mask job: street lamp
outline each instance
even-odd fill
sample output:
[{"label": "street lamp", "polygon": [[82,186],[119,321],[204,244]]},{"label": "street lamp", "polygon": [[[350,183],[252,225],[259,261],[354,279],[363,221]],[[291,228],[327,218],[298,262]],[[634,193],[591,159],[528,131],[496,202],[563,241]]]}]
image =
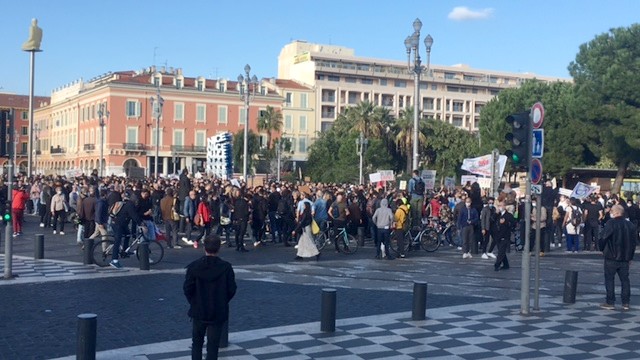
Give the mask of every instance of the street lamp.
[{"label": "street lamp", "polygon": [[104,128],[109,118],[110,113],[107,109],[107,103],[105,102],[99,105],[99,108],[97,113],[99,121],[99,125],[101,129],[101,134],[100,139],[101,137],[100,148],[100,155],[99,174],[102,179],[104,172]]},{"label": "street lamp", "polygon": [[[406,49],[408,62],[407,62],[409,71],[414,72],[414,118],[413,141],[413,170],[418,170],[418,134],[420,91],[419,87],[420,83],[420,77],[422,72],[428,73],[429,69],[431,48],[433,43],[433,38],[428,34],[424,40],[427,56],[427,63],[426,67],[422,67],[419,53],[420,33],[422,22],[417,18],[413,23],[414,33],[406,38],[404,42]],[[412,67],[411,63],[411,53],[414,52],[414,62]]]},{"label": "street lamp", "polygon": [[359,136],[356,140],[356,145],[359,157],[359,185],[363,185],[363,157],[365,149],[368,144],[368,139],[364,138],[364,133],[362,132],[361,131]]},{"label": "street lamp", "polygon": [[157,177],[159,173],[158,168],[159,151],[160,143],[160,139],[159,122],[162,115],[164,100],[160,95],[160,89],[158,84],[156,96],[149,99],[151,107],[153,111],[152,115],[156,120],[156,129],[155,127],[156,139],[155,150],[154,169]]},{"label": "street lamp", "polygon": [[[244,101],[245,109],[245,120],[243,144],[243,178],[246,183],[247,178],[248,170],[247,172],[248,156],[248,139],[249,117],[249,107],[250,101],[255,97],[255,90],[258,83],[258,79],[254,74],[251,78],[250,73],[251,68],[248,64],[244,66],[245,76],[241,75],[238,76],[238,84],[242,83],[242,87],[239,89],[241,99]],[[251,85],[253,85],[253,89],[251,89]]]},{"label": "street lamp", "polygon": [[281,172],[281,158],[284,144],[283,141],[286,134],[287,133],[283,132],[280,137],[278,141],[277,154],[277,180],[278,184],[280,182]]},{"label": "street lamp", "polygon": [[37,160],[38,153],[40,150],[39,138],[39,134],[41,129],[39,128],[38,124],[35,124],[33,129],[35,138],[35,144],[36,148],[33,151],[34,159],[33,166],[32,164],[33,168],[34,175],[37,174],[38,161]]}]

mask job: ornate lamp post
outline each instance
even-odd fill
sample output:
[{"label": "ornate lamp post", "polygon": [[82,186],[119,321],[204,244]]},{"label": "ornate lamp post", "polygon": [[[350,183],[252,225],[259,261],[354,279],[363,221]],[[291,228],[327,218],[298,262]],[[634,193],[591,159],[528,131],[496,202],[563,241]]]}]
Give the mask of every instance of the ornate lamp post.
[{"label": "ornate lamp post", "polygon": [[[423,71],[428,73],[429,68],[431,48],[433,43],[433,38],[428,34],[424,40],[427,56],[427,66],[423,67],[421,64],[421,59],[419,54],[420,32],[423,23],[417,18],[413,23],[414,33],[406,38],[404,42],[406,48],[408,63],[408,70],[414,73],[414,118],[413,141],[413,155],[412,162],[413,170],[417,170],[419,157],[418,150],[419,115],[420,105],[420,77]],[[414,57],[413,67],[411,64],[411,54],[413,51]]]},{"label": "ornate lamp post", "polygon": [[[244,66],[245,76],[241,75],[238,76],[238,83],[242,85],[240,91],[240,96],[245,105],[245,124],[244,128],[243,151],[243,178],[245,182],[247,181],[248,169],[247,171],[248,157],[248,139],[249,117],[249,109],[250,101],[255,97],[255,90],[258,83],[258,79],[254,74],[251,78],[250,73],[251,68],[248,64]],[[254,87],[251,89],[251,84]]]},{"label": "ornate lamp post", "polygon": [[111,113],[107,109],[107,103],[105,102],[99,105],[99,108],[97,113],[99,121],[99,125],[101,130],[100,141],[100,154],[99,175],[102,178],[104,175],[104,141],[104,129]]},{"label": "ornate lamp post", "polygon": [[164,100],[160,95],[160,89],[158,84],[156,96],[149,99],[151,107],[153,110],[153,116],[156,120],[156,124],[155,131],[156,136],[155,141],[156,139],[155,149],[154,168],[156,176],[159,174],[158,167],[160,141],[160,137],[159,122],[162,115]]}]

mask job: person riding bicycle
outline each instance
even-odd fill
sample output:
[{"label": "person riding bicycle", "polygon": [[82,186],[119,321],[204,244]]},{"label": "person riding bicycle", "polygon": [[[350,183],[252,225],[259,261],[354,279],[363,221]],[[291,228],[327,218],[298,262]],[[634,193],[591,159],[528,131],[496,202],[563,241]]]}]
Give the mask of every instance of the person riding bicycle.
[{"label": "person riding bicycle", "polygon": [[342,193],[338,193],[336,196],[336,200],[331,205],[329,209],[328,213],[332,220],[332,226],[334,238],[334,243],[336,252],[339,252],[338,243],[338,236],[340,232],[340,229],[345,228],[346,224],[347,217],[349,213],[346,202]]},{"label": "person riding bicycle", "polygon": [[[139,226],[143,226],[143,231],[147,231],[142,218],[138,213],[134,202],[130,201],[131,193],[127,191],[122,194],[122,204],[119,204],[119,210],[114,214],[115,211],[110,211],[110,215],[112,218],[112,226],[114,234],[114,249],[112,252],[112,259],[109,265],[118,269],[123,268],[119,261],[120,249],[121,244],[125,250],[128,246],[128,242],[126,238],[130,222],[132,221]],[[118,206],[117,202],[114,206]]]}]

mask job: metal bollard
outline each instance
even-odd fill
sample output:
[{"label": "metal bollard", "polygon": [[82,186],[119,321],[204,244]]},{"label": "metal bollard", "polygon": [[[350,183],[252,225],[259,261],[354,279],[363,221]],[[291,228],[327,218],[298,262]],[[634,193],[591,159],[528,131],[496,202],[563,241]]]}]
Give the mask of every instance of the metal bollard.
[{"label": "metal bollard", "polygon": [[76,360],[95,360],[96,358],[97,321],[97,314],[86,313],[78,315],[77,338]]},{"label": "metal bollard", "polygon": [[336,289],[328,289],[322,289],[321,316],[321,332],[335,332],[336,314]]},{"label": "metal bollard", "polygon": [[44,259],[44,234],[36,234],[35,236],[34,249],[34,259]]},{"label": "metal bollard", "polygon": [[137,249],[137,251],[139,258],[139,266],[140,270],[150,270],[149,255],[149,243],[146,241],[142,241],[139,245]]},{"label": "metal bollard", "polygon": [[413,293],[413,301],[412,316],[412,320],[426,320],[426,312],[427,290],[427,283],[423,282],[414,282]]},{"label": "metal bollard", "polygon": [[574,271],[566,270],[563,300],[564,303],[571,304],[575,303],[576,297],[577,286],[578,272]]},{"label": "metal bollard", "polygon": [[364,247],[365,239],[364,232],[365,234],[365,228],[361,226],[360,225],[357,229],[357,238],[358,246],[360,247]]},{"label": "metal bollard", "polygon": [[225,348],[229,346],[229,335],[228,331],[229,327],[229,322],[228,320],[223,324],[222,328],[219,346],[219,348]]},{"label": "metal bollard", "polygon": [[88,265],[94,264],[93,255],[94,239],[90,238],[84,238],[83,241],[84,250],[83,251],[83,264]]}]

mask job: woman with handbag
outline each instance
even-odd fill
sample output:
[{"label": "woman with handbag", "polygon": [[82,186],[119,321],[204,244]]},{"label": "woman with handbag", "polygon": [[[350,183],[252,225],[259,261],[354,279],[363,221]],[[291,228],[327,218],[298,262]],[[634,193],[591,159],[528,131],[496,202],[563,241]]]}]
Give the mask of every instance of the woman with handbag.
[{"label": "woman with handbag", "polygon": [[296,229],[291,233],[294,238],[297,232],[302,232],[297,247],[297,254],[294,260],[302,260],[305,258],[316,257],[316,261],[319,261],[320,253],[313,240],[311,225],[312,223],[311,206],[309,202],[304,202],[304,209],[302,214],[299,219]]},{"label": "woman with handbag", "polygon": [[181,249],[181,247],[178,243],[178,231],[180,216],[177,210],[177,199],[174,195],[175,193],[173,188],[169,188],[165,190],[165,195],[160,202],[160,207],[168,245],[169,248]]}]

